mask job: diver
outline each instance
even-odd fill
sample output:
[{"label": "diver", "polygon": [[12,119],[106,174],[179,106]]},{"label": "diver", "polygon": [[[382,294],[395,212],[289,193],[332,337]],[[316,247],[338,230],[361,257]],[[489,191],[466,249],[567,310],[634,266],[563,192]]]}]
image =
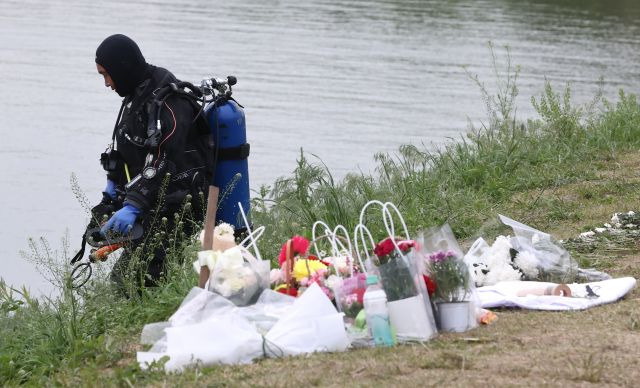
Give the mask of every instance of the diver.
[{"label": "diver", "polygon": [[111,88],[123,99],[114,128],[110,145],[101,157],[101,164],[106,171],[107,181],[101,203],[92,210],[94,220],[110,217],[100,228],[103,235],[128,235],[135,223],[142,225],[143,237],[130,242],[114,266],[111,275],[112,280],[121,285],[124,279],[131,274],[131,259],[134,254],[139,258],[147,258],[144,267],[135,270],[139,280],[147,286],[154,286],[163,275],[169,237],[165,237],[153,248],[149,243],[151,234],[156,236],[164,226],[166,234],[174,236],[174,229],[180,227],[184,236],[190,236],[203,219],[207,192],[212,174],[213,152],[209,128],[199,105],[182,93],[160,93],[180,82],[170,71],[147,63],[137,44],[126,35],[117,34],[108,37],[97,47],[95,60],[98,73],[104,77],[105,86]]}]

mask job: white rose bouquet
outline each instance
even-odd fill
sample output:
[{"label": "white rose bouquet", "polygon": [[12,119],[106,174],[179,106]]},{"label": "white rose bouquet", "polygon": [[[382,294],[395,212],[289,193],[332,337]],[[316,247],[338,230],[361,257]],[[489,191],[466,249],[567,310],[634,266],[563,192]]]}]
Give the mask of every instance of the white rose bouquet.
[{"label": "white rose bouquet", "polygon": [[243,306],[253,303],[259,296],[261,292],[269,286],[269,262],[255,259],[247,250],[242,247],[236,246],[219,253],[209,280],[209,290],[215,292],[228,299],[238,306]]}]

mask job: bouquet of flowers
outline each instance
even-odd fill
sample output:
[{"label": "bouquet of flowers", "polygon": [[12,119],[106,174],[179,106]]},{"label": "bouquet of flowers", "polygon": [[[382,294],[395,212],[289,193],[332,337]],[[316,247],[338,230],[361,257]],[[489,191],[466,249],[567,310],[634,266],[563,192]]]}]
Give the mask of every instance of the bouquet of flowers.
[{"label": "bouquet of flowers", "polygon": [[200,273],[202,266],[209,269],[208,286],[209,291],[217,293],[239,306],[243,306],[255,302],[262,291],[269,287],[269,262],[256,259],[245,247],[236,245],[233,226],[223,223],[214,228],[213,235],[213,249],[198,252],[198,259],[194,264],[194,269]]},{"label": "bouquet of flowers", "polygon": [[341,280],[338,284],[334,286],[336,302],[340,311],[344,313],[348,322],[353,323],[364,307],[363,300],[364,294],[366,290],[366,274],[362,273],[356,273],[351,276]]},{"label": "bouquet of flowers", "polygon": [[[362,273],[362,269],[356,264],[348,231],[343,225],[337,225],[333,229],[323,221],[316,221],[312,228],[313,246],[317,255],[325,262],[329,264],[330,275],[327,280],[327,284],[333,291],[336,306],[340,312],[344,313],[344,320],[347,325],[353,325],[356,319],[363,309],[363,299],[366,288],[366,274]],[[324,243],[324,247],[331,252],[329,256],[323,251],[318,248],[320,242]],[[322,235],[318,236],[317,230],[323,231]]]},{"label": "bouquet of flowers", "polygon": [[334,299],[332,287],[334,282],[339,280],[335,274],[335,269],[330,262],[320,260],[317,256],[311,255],[308,253],[310,242],[302,236],[295,236],[284,244],[279,255],[280,268],[272,270],[270,275],[271,283],[274,284],[274,290],[292,296],[299,296],[309,287],[313,284],[317,284],[320,288],[330,300]]},{"label": "bouquet of flowers", "polygon": [[268,287],[269,267],[269,263],[265,261],[260,261],[254,258],[247,250],[242,247],[237,246],[228,249],[218,255],[216,262],[209,280],[209,289],[219,294],[228,299],[238,306],[243,306],[256,301],[262,291]]},{"label": "bouquet of flowers", "polygon": [[[387,300],[391,302],[415,296],[418,292],[408,263],[404,260],[403,255],[407,255],[415,246],[415,241],[395,239],[395,241],[390,237],[383,240],[375,246],[374,253],[377,258],[376,264],[380,273],[384,289],[387,295]],[[396,243],[402,255],[395,248]]]},{"label": "bouquet of flowers", "polygon": [[435,305],[440,330],[447,331],[462,332],[477,326],[479,318],[483,313],[478,304],[469,268],[463,259],[463,253],[449,225],[445,225],[428,229],[421,239],[425,253],[422,257],[421,263],[424,271],[427,288],[431,288],[429,293],[432,301]]},{"label": "bouquet of flowers", "polygon": [[463,259],[472,270],[472,277],[476,286],[482,286],[493,285],[502,281],[532,280],[562,283],[574,281],[579,271],[577,263],[563,247],[550,235],[499,214],[500,221],[513,229],[515,236],[498,236],[491,246],[481,237],[476,240]]},{"label": "bouquet of flowers", "polygon": [[433,294],[436,300],[443,302],[457,302],[466,300],[469,293],[469,272],[465,263],[457,257],[456,253],[452,251],[439,251],[428,256],[427,269],[429,273],[428,277],[434,284],[434,290]]}]

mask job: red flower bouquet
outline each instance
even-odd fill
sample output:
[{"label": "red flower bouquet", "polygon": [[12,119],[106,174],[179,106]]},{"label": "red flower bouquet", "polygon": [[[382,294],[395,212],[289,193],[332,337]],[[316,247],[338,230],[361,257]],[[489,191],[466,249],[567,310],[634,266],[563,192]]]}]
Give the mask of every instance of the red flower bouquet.
[{"label": "red flower bouquet", "polygon": [[[414,282],[409,265],[402,257],[407,254],[416,246],[416,242],[412,240],[401,240],[396,238],[394,242],[390,237],[383,240],[374,247],[374,253],[377,257],[379,263],[377,263],[385,290],[389,301],[395,301],[411,297],[417,295],[418,291]],[[396,248],[396,244],[402,254],[401,255]]]},{"label": "red flower bouquet", "polygon": [[331,264],[320,260],[318,257],[308,254],[310,243],[306,238],[296,235],[283,244],[279,257],[279,263],[281,268],[273,270],[271,274],[271,280],[275,285],[274,290],[292,296],[300,296],[312,283],[317,283],[326,295],[333,300],[334,296],[328,281],[335,271]]},{"label": "red flower bouquet", "polygon": [[374,248],[374,253],[378,258],[380,264],[382,265],[398,257],[398,253],[395,247],[396,243],[403,254],[407,254],[410,250],[416,246],[416,242],[412,240],[405,240],[395,239],[395,245],[393,240],[389,237],[377,244]]}]

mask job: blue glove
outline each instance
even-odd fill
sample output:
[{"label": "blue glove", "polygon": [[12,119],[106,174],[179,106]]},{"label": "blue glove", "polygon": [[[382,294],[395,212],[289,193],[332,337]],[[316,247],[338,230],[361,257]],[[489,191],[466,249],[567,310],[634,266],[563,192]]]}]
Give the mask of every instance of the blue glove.
[{"label": "blue glove", "polygon": [[100,230],[101,234],[106,235],[106,232],[110,230],[118,231],[124,235],[127,235],[134,224],[138,215],[140,214],[140,210],[134,206],[129,204],[125,204],[122,208],[115,213],[105,224]]},{"label": "blue glove", "polygon": [[111,199],[115,199],[117,195],[116,190],[116,185],[113,181],[108,179],[107,182],[107,184],[104,190],[103,189],[103,193],[107,194]]}]

